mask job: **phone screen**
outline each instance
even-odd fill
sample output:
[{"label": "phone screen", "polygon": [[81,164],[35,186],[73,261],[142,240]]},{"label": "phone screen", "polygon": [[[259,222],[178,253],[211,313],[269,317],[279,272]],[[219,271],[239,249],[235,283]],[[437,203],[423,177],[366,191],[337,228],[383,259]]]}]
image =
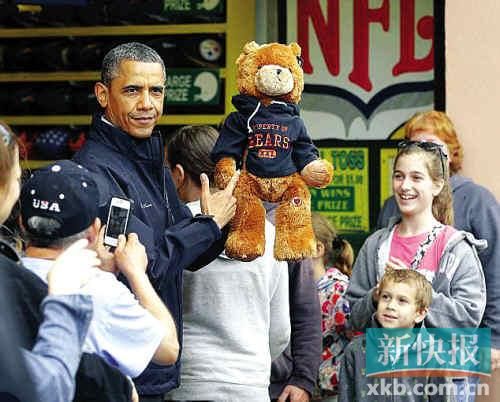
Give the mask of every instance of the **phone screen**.
[{"label": "phone screen", "polygon": [[111,206],[111,209],[109,215],[109,219],[107,228],[106,235],[113,238],[118,238],[119,235],[125,233],[129,210],[127,209],[115,206]]}]

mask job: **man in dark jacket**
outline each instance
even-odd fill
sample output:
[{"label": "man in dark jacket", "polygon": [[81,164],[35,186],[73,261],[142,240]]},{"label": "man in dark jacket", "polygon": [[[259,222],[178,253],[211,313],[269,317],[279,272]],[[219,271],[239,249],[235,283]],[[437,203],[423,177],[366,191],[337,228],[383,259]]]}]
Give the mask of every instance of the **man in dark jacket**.
[{"label": "man in dark jacket", "polygon": [[[235,199],[231,196],[237,179],[236,174],[228,187],[223,191],[210,195],[207,176],[202,177],[203,190],[201,200],[202,214],[192,217],[188,209],[180,203],[170,173],[164,164],[164,153],[162,137],[154,128],[161,116],[164,102],[166,73],[163,61],[154,50],[140,43],[126,43],[111,49],[103,59],[101,79],[95,86],[96,97],[104,112],[94,116],[88,139],[83,148],[73,157],[76,161],[101,175],[108,185],[108,194],[104,195],[106,200],[113,196],[131,199],[135,204],[129,220],[128,231],[137,233],[141,242],[145,245],[148,258],[147,272],[154,287],[171,313],[177,326],[179,342],[182,346],[182,293],[182,269],[201,264],[198,259],[221,239],[221,228],[227,224],[235,213]],[[161,401],[164,393],[179,385],[179,359],[174,365],[160,366],[153,363],[135,380],[141,401]],[[210,253],[214,258],[221,250]]]},{"label": "man in dark jacket", "polygon": [[282,354],[272,362],[271,373],[270,395],[272,400],[296,402],[308,402],[314,390],[318,373],[318,369],[321,362],[322,342],[320,306],[312,274],[312,266],[309,259],[301,262],[289,263],[289,287],[291,330],[291,342]]},{"label": "man in dark jacket", "polygon": [[[295,262],[289,262],[288,266],[289,274],[289,296],[291,327],[291,339],[290,343],[283,353],[272,362],[269,392],[272,400],[295,402],[309,402],[314,390],[318,374],[318,370],[321,363],[322,345],[321,319],[319,299],[313,277],[312,264],[310,258]],[[266,203],[267,216],[270,221],[274,223],[274,212],[275,204]]]}]

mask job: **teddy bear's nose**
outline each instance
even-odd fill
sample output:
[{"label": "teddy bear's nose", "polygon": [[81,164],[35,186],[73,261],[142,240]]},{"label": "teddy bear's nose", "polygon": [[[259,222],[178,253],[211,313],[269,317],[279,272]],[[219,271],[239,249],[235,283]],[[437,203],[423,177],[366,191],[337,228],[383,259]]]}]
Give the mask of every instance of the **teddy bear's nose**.
[{"label": "teddy bear's nose", "polygon": [[282,72],[282,69],[277,69],[277,71],[276,71],[278,75]]}]

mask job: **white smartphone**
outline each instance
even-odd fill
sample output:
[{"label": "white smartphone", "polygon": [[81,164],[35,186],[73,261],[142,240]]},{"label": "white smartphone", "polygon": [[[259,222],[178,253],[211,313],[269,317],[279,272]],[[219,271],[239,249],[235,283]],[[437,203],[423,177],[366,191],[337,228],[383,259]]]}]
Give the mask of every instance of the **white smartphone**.
[{"label": "white smartphone", "polygon": [[125,234],[131,207],[131,203],[129,200],[116,197],[112,197],[108,214],[104,240],[104,244],[114,247],[117,247],[118,237],[121,234]]}]

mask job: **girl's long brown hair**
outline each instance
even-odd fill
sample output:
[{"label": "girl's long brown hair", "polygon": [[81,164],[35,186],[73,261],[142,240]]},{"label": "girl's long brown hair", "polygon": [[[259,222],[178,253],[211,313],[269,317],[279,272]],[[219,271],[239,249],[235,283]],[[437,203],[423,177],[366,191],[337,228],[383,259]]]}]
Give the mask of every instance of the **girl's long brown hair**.
[{"label": "girl's long brown hair", "polygon": [[441,164],[441,158],[437,149],[434,151],[425,150],[416,145],[411,145],[400,150],[397,155],[394,162],[394,166],[396,166],[397,162],[402,155],[407,155],[416,154],[420,156],[424,159],[429,175],[434,183],[438,183],[443,180],[443,186],[439,194],[433,198],[432,211],[434,217],[440,222],[446,225],[453,225],[454,219],[452,193],[451,187],[449,181],[449,170],[445,158]]}]

